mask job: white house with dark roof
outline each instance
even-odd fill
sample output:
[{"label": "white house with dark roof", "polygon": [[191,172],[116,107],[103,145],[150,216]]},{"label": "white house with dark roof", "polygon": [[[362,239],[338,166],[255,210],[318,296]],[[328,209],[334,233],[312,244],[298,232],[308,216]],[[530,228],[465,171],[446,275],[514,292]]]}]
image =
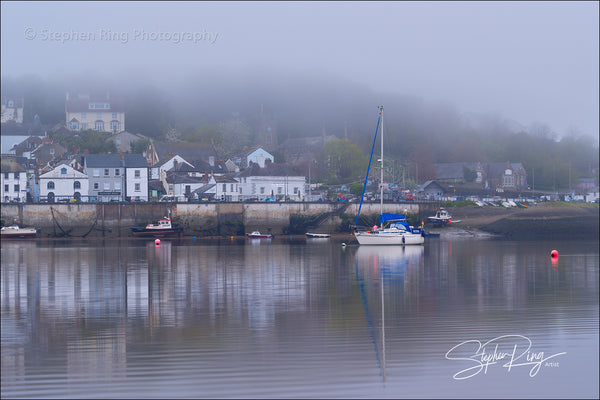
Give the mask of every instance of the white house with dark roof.
[{"label": "white house with dark roof", "polygon": [[39,176],[39,193],[41,201],[46,200],[51,203],[62,199],[69,201],[73,199],[77,201],[88,202],[89,180],[87,175],[75,169],[67,163],[62,163],[53,169]]},{"label": "white house with dark roof", "polygon": [[71,96],[67,92],[65,105],[66,119],[66,128],[72,131],[76,131],[93,130],[103,132],[120,132],[125,130],[125,111],[124,102],[118,98],[111,98],[108,93],[104,96],[91,96],[88,94],[75,96]]},{"label": "white house with dark roof", "polygon": [[245,200],[251,198],[256,198],[262,200],[273,197],[277,199],[288,199],[294,201],[302,201],[306,195],[306,180],[305,176],[300,175],[289,167],[282,164],[266,163],[263,169],[257,164],[252,164],[247,168],[239,173],[236,177],[239,182],[240,200]]},{"label": "white house with dark roof", "polygon": [[131,201],[148,201],[149,191],[148,185],[149,177],[149,168],[146,158],[139,154],[123,154],[123,164],[125,171],[125,198]]},{"label": "white house with dark roof", "polygon": [[232,162],[236,165],[241,169],[244,169],[248,167],[252,164],[257,164],[261,167],[264,167],[266,162],[275,162],[273,155],[265,150],[261,147],[253,147],[242,152],[236,156],[232,157]]},{"label": "white house with dark roof", "polygon": [[1,161],[0,190],[1,202],[26,202],[27,184],[27,177],[26,170],[14,160],[10,159],[6,159],[3,157]]}]

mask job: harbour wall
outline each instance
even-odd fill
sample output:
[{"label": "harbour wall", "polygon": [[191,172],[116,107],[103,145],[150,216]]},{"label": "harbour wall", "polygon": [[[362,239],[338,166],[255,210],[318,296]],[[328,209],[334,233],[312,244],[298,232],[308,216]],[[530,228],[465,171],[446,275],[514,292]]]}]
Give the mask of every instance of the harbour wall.
[{"label": "harbour wall", "polygon": [[[1,209],[1,218],[5,226],[15,223],[25,227],[34,227],[39,229],[40,237],[125,237],[131,236],[130,226],[144,226],[166,216],[171,216],[173,223],[184,227],[184,236],[229,236],[240,235],[256,230],[278,234],[290,233],[295,228],[297,235],[299,229],[305,229],[317,232],[339,232],[353,224],[360,204],[343,202],[321,203],[302,203],[298,202],[280,203],[224,203],[92,203],[52,204],[2,204]],[[434,212],[436,205],[432,203],[388,203],[383,205],[383,212],[402,214],[406,214],[409,220],[421,221]],[[379,203],[363,203],[361,210],[361,224],[370,219],[376,221],[380,208]]]}]

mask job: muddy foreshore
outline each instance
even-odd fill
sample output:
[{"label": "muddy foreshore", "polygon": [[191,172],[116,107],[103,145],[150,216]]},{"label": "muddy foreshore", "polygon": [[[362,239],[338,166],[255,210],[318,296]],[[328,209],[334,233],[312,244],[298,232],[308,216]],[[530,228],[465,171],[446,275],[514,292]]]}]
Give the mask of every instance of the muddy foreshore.
[{"label": "muddy foreshore", "polygon": [[439,233],[443,235],[496,236],[519,239],[536,238],[587,239],[599,239],[600,219],[599,208],[597,204],[565,203],[539,203],[528,208],[514,208],[508,209],[500,207],[466,207],[446,208],[455,220],[461,221],[443,228],[425,228],[430,232]]}]

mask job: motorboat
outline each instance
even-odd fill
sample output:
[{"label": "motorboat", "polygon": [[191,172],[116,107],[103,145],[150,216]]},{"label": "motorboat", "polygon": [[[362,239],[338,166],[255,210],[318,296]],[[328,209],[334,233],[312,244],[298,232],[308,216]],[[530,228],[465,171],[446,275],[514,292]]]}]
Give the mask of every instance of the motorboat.
[{"label": "motorboat", "polygon": [[446,209],[442,208],[441,208],[436,212],[437,213],[433,216],[428,217],[428,222],[438,225],[444,226],[452,223],[456,223],[462,221],[460,220],[453,220],[451,215],[450,215]]},{"label": "motorboat", "polygon": [[366,188],[372,158],[378,131],[381,125],[381,159],[379,160],[383,166],[383,105],[379,109],[379,116],[375,133],[371,154],[363,188],[363,192],[356,219],[354,226],[354,235],[360,245],[416,245],[424,243],[425,236],[425,232],[423,228],[414,227],[409,225],[405,215],[383,213],[383,174],[384,168],[380,169],[381,173],[380,184],[381,191],[380,198],[380,226],[374,226],[368,230],[358,228],[358,222]]},{"label": "motorboat", "polygon": [[170,218],[164,217],[157,222],[159,223],[153,224],[154,223],[149,224],[144,227],[131,227],[132,234],[135,236],[146,236],[157,237],[176,236],[183,237],[183,227],[177,226],[173,226]]},{"label": "motorboat", "polygon": [[37,228],[25,227],[20,227],[16,225],[7,226],[0,228],[0,236],[2,239],[9,238],[32,238],[37,237],[38,233]]},{"label": "motorboat", "polygon": [[252,239],[272,239],[273,237],[273,235],[269,233],[267,234],[262,234],[258,231],[254,231],[250,233],[248,233],[246,234],[247,238]]}]

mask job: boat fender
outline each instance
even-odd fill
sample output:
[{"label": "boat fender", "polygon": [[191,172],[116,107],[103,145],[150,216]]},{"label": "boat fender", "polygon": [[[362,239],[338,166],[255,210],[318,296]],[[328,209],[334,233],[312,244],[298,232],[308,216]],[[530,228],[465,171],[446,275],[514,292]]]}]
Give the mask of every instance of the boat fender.
[{"label": "boat fender", "polygon": [[402,243],[405,244],[405,236],[403,236],[402,239]]},{"label": "boat fender", "polygon": [[424,237],[425,237],[425,231],[423,230],[421,230],[421,236]]}]

